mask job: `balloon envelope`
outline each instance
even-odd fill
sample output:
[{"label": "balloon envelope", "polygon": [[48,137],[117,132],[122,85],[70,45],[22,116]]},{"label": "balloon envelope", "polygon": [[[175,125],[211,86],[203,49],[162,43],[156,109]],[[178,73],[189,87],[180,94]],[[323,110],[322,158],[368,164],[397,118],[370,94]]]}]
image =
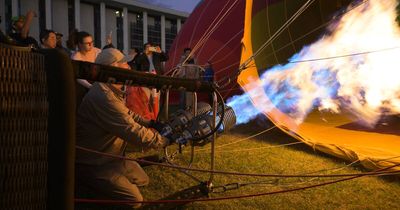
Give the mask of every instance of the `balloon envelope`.
[{"label": "balloon envelope", "polygon": [[[214,63],[217,80],[228,76],[237,74],[240,64],[252,60],[241,73],[237,81],[247,93],[254,90],[261,92],[265,90],[257,85],[257,81],[260,81],[260,75],[270,68],[278,64],[284,63],[305,46],[310,44],[319,39],[331,22],[332,18],[353,2],[349,0],[316,0],[276,37],[272,36],[308,1],[304,0],[260,0],[234,1],[203,0],[186,22],[175,41],[170,51],[170,60],[166,67],[172,68],[177,64],[184,48],[189,47],[196,49],[194,54],[200,65],[210,60]],[[321,113],[317,110],[312,110],[302,124],[297,125],[294,119],[274,105],[267,94],[263,94],[251,98],[251,103],[281,129],[290,135],[323,152],[352,161],[359,160],[367,168],[380,168],[400,163],[400,134],[397,130],[400,120],[395,116],[389,116],[385,118],[385,124],[371,128],[363,126],[353,117],[344,112],[339,114]],[[224,96],[228,97],[241,92],[236,89],[233,90],[235,83],[221,89]],[[252,59],[253,54],[265,43],[271,40],[269,44]],[[198,49],[195,44],[200,43]],[[212,33],[207,33],[208,28]]]}]

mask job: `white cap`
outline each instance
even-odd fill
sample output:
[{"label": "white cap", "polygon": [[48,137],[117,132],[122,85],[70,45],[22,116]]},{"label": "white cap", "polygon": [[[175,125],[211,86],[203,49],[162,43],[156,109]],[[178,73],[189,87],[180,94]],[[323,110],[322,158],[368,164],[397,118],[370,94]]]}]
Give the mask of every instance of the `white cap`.
[{"label": "white cap", "polygon": [[96,57],[95,63],[101,64],[104,65],[110,65],[116,62],[121,63],[128,62],[132,60],[133,60],[134,56],[132,55],[125,55],[118,50],[119,49],[112,48],[108,48],[103,50],[102,50],[100,54]]}]

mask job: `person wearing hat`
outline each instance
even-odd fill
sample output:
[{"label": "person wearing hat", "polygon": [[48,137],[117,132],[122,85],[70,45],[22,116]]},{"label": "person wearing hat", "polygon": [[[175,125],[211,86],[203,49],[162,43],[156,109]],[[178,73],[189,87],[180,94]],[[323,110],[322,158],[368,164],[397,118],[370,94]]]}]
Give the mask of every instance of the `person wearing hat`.
[{"label": "person wearing hat", "polygon": [[32,10],[29,10],[25,16],[12,17],[12,27],[14,31],[14,33],[10,34],[10,37],[15,40],[18,44],[25,46],[29,46],[34,48],[38,48],[39,47],[38,43],[34,38],[29,36],[29,32],[32,21],[34,17],[37,17],[36,13]]},{"label": "person wearing hat", "polygon": [[[95,82],[92,87],[83,99],[77,113],[77,131],[76,145],[83,147],[114,155],[123,156],[127,144],[131,144],[137,148],[147,149],[148,148],[161,149],[169,144],[169,140],[161,135],[155,130],[147,128],[153,124],[130,110],[125,105],[125,94],[122,90],[122,85],[101,83]],[[77,186],[78,193],[82,184],[94,190],[99,194],[109,199],[139,201],[143,201],[143,198],[138,187],[149,184],[149,178],[145,172],[136,161],[128,161],[104,156],[87,152],[81,150],[77,150],[75,163]],[[96,63],[118,67],[126,67],[132,56],[125,56],[118,50],[114,48],[109,48],[102,51],[96,59]],[[141,203],[132,204],[133,207],[140,207]]]},{"label": "person wearing hat", "polygon": [[56,36],[56,48],[59,49],[60,49],[66,52],[69,56],[70,57],[72,53],[65,47],[63,46],[62,41],[63,34],[58,32],[55,32]]},{"label": "person wearing hat", "polygon": [[126,68],[130,69],[130,68],[128,64],[129,61],[133,60],[134,56],[130,55],[125,55],[119,50],[115,48],[107,48],[103,50],[102,51],[102,52],[98,54],[98,56],[96,58],[95,63],[106,65],[113,66],[121,68]]}]

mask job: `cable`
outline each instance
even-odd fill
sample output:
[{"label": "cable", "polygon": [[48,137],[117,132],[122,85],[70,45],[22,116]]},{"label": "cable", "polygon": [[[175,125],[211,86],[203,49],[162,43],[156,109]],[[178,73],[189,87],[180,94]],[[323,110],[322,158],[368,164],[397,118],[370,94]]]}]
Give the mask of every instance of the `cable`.
[{"label": "cable", "polygon": [[[231,1],[227,1],[223,8],[221,10],[218,14],[217,17],[215,17],[213,21],[209,26],[196,44],[191,51],[191,52],[185,59],[182,63],[186,63],[187,61],[199,47],[199,46],[203,44],[203,43],[206,38],[206,36],[208,40],[208,35],[212,33],[222,20],[225,16],[230,10],[235,3],[236,5],[237,0],[236,0],[234,4],[232,4],[230,8],[226,11],[222,17],[219,17],[225,8],[230,2]],[[216,23],[214,22],[217,21]]]},{"label": "cable", "polygon": [[[343,12],[339,15],[338,15],[326,22],[317,27],[305,34],[292,41],[280,48],[271,53],[267,54],[262,61],[265,61],[267,57],[268,57],[274,54],[275,53],[280,51],[302,39],[313,33],[322,28],[330,24],[335,21],[336,21],[343,16],[353,10],[367,2],[365,1],[363,1],[350,8],[347,8],[347,10],[341,11]],[[274,64],[272,65],[276,65],[278,64]]]},{"label": "cable", "polygon": [[[370,175],[365,173],[363,174],[356,175],[349,177],[345,178],[321,183],[302,187],[290,189],[273,191],[269,192],[265,192],[254,194],[250,194],[235,196],[231,196],[215,198],[195,199],[173,200],[168,200],[146,201],[138,201],[116,200],[103,200],[81,199],[75,199],[75,202],[84,203],[98,203],[119,204],[123,204],[146,203],[152,204],[171,203],[180,203],[203,202],[223,200],[239,199],[243,198],[256,197],[267,195],[286,193],[318,187],[324,186],[354,179],[359,178]],[[382,171],[385,171],[395,167],[400,166],[400,163],[392,166],[388,167],[375,171],[375,173],[380,172],[382,175],[395,174],[391,172],[382,173]],[[400,171],[396,171],[398,174]]]},{"label": "cable", "polygon": [[242,149],[234,150],[216,150],[216,152],[221,153],[226,153],[241,152],[245,152],[257,150],[268,149],[283,147],[295,145],[300,144],[304,144],[304,142],[291,142],[293,143],[281,144],[273,146],[269,146],[253,148]]},{"label": "cable", "polygon": [[328,57],[318,58],[303,60],[291,61],[288,63],[297,63],[312,62],[324,60],[336,59],[339,58],[350,57],[360,55],[376,53],[392,50],[395,50],[400,48],[400,46],[396,47],[394,47],[381,49],[368,51],[356,53],[348,54],[341,55]]},{"label": "cable", "polygon": [[[219,148],[226,146],[227,146],[241,142],[255,137],[259,135],[263,134],[275,128],[276,128],[276,126],[272,126],[272,127],[255,134],[252,135],[248,137],[242,138],[236,141],[229,143],[221,145],[215,147],[216,149]],[[209,150],[207,149],[199,149],[194,151],[196,151],[196,152],[200,151]]]},{"label": "cable", "polygon": [[259,49],[255,52],[254,52],[252,56],[250,56],[247,60],[243,62],[240,68],[240,71],[249,64],[252,59],[253,61],[255,57],[260,53],[271,43],[292,23],[316,0],[308,0],[295,14],[278,29],[267,41],[263,43]]},{"label": "cable", "polygon": [[240,46],[242,45],[238,45],[234,48],[229,51],[229,53],[225,54],[224,57],[223,57],[219,59],[214,61],[213,58],[223,49],[232,41],[236,38],[236,36],[240,35],[244,30],[245,29],[241,29],[240,31],[229,40],[221,47],[212,55],[210,57],[208,60],[212,61],[213,64],[215,65],[215,64],[220,62],[224,60],[228,57],[233,53],[235,52],[236,48],[242,47]]},{"label": "cable", "polygon": [[[336,168],[326,169],[315,171],[303,173],[304,174],[311,174],[319,172],[328,172],[326,171],[333,172],[339,171],[341,170],[349,167],[361,161],[357,160],[352,162],[351,163],[346,165],[342,167]],[[275,180],[265,181],[256,182],[244,183],[240,183],[243,184],[247,185],[260,184],[268,184],[272,182],[275,183],[280,181],[280,179],[273,179]],[[320,178],[316,177],[315,178],[311,178],[311,179],[304,182],[292,182],[296,185],[297,185],[311,182]],[[285,186],[293,186],[293,183],[292,185],[288,184],[283,185]],[[281,186],[283,186],[282,185],[278,185]]]},{"label": "cable", "polygon": [[[224,18],[226,17],[228,13],[230,13],[233,7],[237,5],[238,0],[235,0],[230,6],[227,10],[222,16],[223,17],[217,17],[214,20],[214,21],[209,25],[213,27],[203,35],[192,50],[191,52],[186,58],[183,63],[186,63],[187,61],[202,44],[203,46],[203,44],[219,26],[223,19]],[[218,20],[215,24],[214,23],[215,20]],[[225,6],[230,2],[228,1],[226,5]],[[220,12],[218,15],[219,16],[219,14],[221,14]],[[208,27],[207,31],[209,29]]]},{"label": "cable", "polygon": [[[286,175],[278,174],[263,174],[247,173],[231,172],[227,171],[211,170],[193,168],[189,168],[178,166],[172,166],[168,164],[166,164],[155,162],[143,160],[132,158],[128,158],[123,156],[104,153],[95,150],[84,148],[85,147],[76,146],[76,149],[97,154],[108,157],[124,160],[133,161],[155,165],[169,168],[178,169],[183,169],[189,171],[193,171],[207,173],[222,174],[229,175],[242,176],[265,177],[280,177],[284,178],[303,177],[341,177],[358,176],[363,174],[368,175],[374,175],[381,174],[381,172],[373,172],[355,173],[348,174],[318,175],[294,175],[296,174],[291,175],[285,174]],[[390,173],[399,172],[400,170],[399,171],[389,172],[387,173]],[[400,164],[395,164],[394,167],[400,165]]]}]

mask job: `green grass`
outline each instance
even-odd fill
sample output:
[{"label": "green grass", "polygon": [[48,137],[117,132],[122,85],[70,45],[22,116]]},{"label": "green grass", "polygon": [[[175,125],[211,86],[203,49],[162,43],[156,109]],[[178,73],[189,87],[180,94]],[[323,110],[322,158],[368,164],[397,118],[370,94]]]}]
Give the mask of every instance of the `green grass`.
[{"label": "green grass", "polygon": [[[400,184],[398,175],[389,177],[366,177],[321,187],[293,192],[252,198],[207,202],[197,202],[185,205],[182,209],[397,209],[400,205]],[[215,168],[217,170],[257,173],[292,174],[303,174],[318,171],[319,174],[352,173],[360,173],[366,170],[354,164],[350,167],[348,162],[320,153],[305,145],[299,144],[283,147],[261,148],[294,142],[298,141],[275,129],[257,137],[219,148],[217,148]],[[301,179],[297,178],[285,179],[252,177],[244,177],[220,175],[214,175],[213,185],[217,186],[232,183],[269,182],[269,184],[249,185],[225,193],[217,194],[211,193],[210,197],[218,197],[249,194],[288,189],[334,180],[330,178]],[[177,170],[155,166],[148,166],[144,168],[151,179],[150,185],[140,189],[146,200],[158,200],[198,184],[200,184]],[[218,138],[216,144],[221,145],[236,141],[254,134],[263,130],[254,123],[238,127],[233,131]],[[210,144],[203,147],[196,148],[195,157],[192,167],[206,169],[210,168]],[[184,153],[175,158],[176,163],[185,165],[185,160],[189,160],[189,154],[190,148],[185,148]],[[193,175],[204,181],[208,180],[209,174],[194,172]],[[155,153],[133,153],[129,156],[138,157]],[[244,149],[252,149],[248,151],[237,151]]]}]

